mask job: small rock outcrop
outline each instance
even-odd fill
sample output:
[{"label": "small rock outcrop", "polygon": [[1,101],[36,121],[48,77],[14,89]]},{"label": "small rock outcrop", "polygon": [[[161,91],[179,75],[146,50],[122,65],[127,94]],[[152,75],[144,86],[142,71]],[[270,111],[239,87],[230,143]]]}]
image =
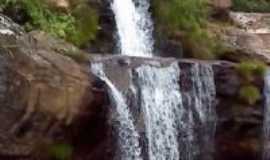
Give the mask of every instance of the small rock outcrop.
[{"label": "small rock outcrop", "polygon": [[232,27],[228,27],[225,32],[222,36],[224,40],[226,45],[231,49],[231,54],[226,55],[228,60],[236,61],[240,61],[246,59],[256,59],[264,62],[270,65],[270,47],[269,49],[270,43],[270,28],[268,23],[270,19],[270,15],[266,13],[250,13],[234,12],[230,12],[229,16],[234,25]]}]

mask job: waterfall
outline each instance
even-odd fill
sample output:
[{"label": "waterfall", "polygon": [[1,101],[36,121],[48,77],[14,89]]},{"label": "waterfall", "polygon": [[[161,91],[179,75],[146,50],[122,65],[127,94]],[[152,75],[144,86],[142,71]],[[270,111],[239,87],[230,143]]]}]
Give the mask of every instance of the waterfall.
[{"label": "waterfall", "polygon": [[182,127],[180,128],[180,132],[182,132],[182,136],[179,141],[183,144],[180,148],[182,155],[182,159],[187,160],[201,159],[206,160],[212,160],[212,153],[214,149],[214,139],[217,119],[216,115],[215,106],[215,102],[216,93],[215,88],[214,75],[213,70],[211,66],[207,64],[194,64],[187,75],[185,75],[189,77],[189,83],[182,84],[182,89],[187,87],[183,85],[188,85],[187,89],[183,89],[181,91],[185,108],[186,115],[184,119],[184,123],[182,123]]},{"label": "waterfall", "polygon": [[177,61],[168,63],[164,66],[155,61],[140,65],[134,68],[126,69],[127,74],[130,78],[124,80],[128,87],[122,85],[122,83],[118,83],[119,77],[114,75],[122,75],[126,78],[126,73],[123,72],[123,66],[119,66],[112,72],[111,68],[116,64],[109,60],[104,62],[92,63],[92,71],[107,84],[112,104],[112,110],[110,120],[116,133],[117,144],[117,148],[115,160],[207,160],[211,160],[213,150],[216,118],[214,102],[215,98],[215,88],[213,71],[211,65],[194,63],[183,71]]},{"label": "waterfall", "polygon": [[270,158],[270,70],[268,70],[265,76],[264,83],[264,94],[265,100],[264,113],[264,117],[263,134],[263,154],[262,159],[265,160],[269,160]]},{"label": "waterfall", "polygon": [[153,27],[150,15],[148,11],[150,5],[149,4],[148,0],[137,0],[137,5],[131,0],[113,0],[111,6],[112,10],[114,14],[117,28],[118,42],[119,48],[122,55],[134,56],[147,57],[151,57],[153,49],[153,40],[152,35]]},{"label": "waterfall", "polygon": [[103,66],[100,62],[96,64],[92,64],[91,67],[92,72],[106,83],[108,88],[111,101],[114,105],[115,109],[113,110],[115,113],[110,115],[113,115],[110,120],[113,122],[116,127],[116,131],[118,135],[117,139],[118,141],[118,150],[117,152],[122,154],[116,155],[119,157],[114,157],[115,160],[141,160],[140,153],[141,155],[141,150],[139,144],[139,135],[136,130],[133,121],[128,107],[125,99],[121,93],[111,82],[106,76],[106,75],[103,70]]},{"label": "waterfall", "polygon": [[137,79],[136,83],[139,90],[141,105],[144,113],[146,129],[148,145],[148,152],[149,160],[179,160],[180,154],[179,156],[178,146],[182,144],[178,144],[178,138],[177,127],[181,121],[179,118],[181,117],[182,99],[180,89],[178,84],[180,71],[177,63],[175,63],[170,66],[165,68],[158,68],[147,66],[143,66],[136,69]]},{"label": "waterfall", "polygon": [[[216,116],[214,103],[215,97],[215,93],[214,74],[211,65],[195,63],[191,63],[189,67],[182,73],[181,68],[178,61],[165,61],[163,65],[160,61],[135,58],[119,57],[121,58],[115,61],[111,59],[97,60],[100,62],[92,64],[92,72],[107,84],[111,101],[112,112],[109,119],[112,121],[113,129],[116,134],[117,147],[113,159],[120,160],[211,160],[214,142]],[[112,0],[111,7],[115,17],[117,28],[119,50],[122,55],[144,57],[152,57],[153,45],[152,33],[153,27],[150,15],[148,11],[150,5],[148,0]]]},{"label": "waterfall", "polygon": [[162,160],[166,159],[171,160],[194,160],[199,159],[208,160],[212,160],[212,153],[214,149],[214,139],[216,124],[216,115],[214,102],[216,94],[215,90],[214,75],[211,65],[201,64],[195,64],[190,67],[188,76],[187,74],[189,87],[187,90],[183,89],[185,86],[180,86],[181,76],[181,71],[176,62],[167,67],[162,67],[144,66],[140,67],[135,70],[135,85],[138,89],[137,95],[138,93],[141,97],[139,103],[144,112],[147,137],[148,149],[147,147],[149,160]]}]

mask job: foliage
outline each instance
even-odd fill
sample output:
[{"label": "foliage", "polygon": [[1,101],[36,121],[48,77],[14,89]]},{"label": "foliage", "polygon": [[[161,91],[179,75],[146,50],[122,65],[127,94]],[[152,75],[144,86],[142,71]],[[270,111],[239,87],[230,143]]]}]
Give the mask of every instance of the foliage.
[{"label": "foliage", "polygon": [[257,87],[250,85],[245,86],[241,87],[239,94],[239,95],[242,100],[250,105],[254,105],[260,98],[260,92]]},{"label": "foliage", "polygon": [[155,16],[159,18],[156,20],[161,24],[167,25],[168,31],[173,31],[181,29],[181,30],[188,31],[195,31],[205,24],[205,22],[207,15],[207,11],[206,0],[191,0],[187,1],[171,0],[164,1],[160,0],[153,0],[153,4],[154,12]]},{"label": "foliage", "polygon": [[98,15],[96,11],[92,9],[91,8],[90,6],[86,5],[79,5],[73,10],[72,14],[75,18],[76,16],[76,22],[75,24],[76,30],[73,30],[74,33],[68,38],[70,41],[79,46],[90,40],[94,40],[96,37],[96,36],[98,29]]},{"label": "foliage", "polygon": [[31,21],[25,25],[26,30],[30,31],[32,30],[39,29],[51,34],[51,35],[65,39],[79,46],[80,46],[89,41],[94,39],[98,29],[98,16],[94,10],[94,9],[87,5],[88,4],[82,3],[75,7],[74,11],[64,13],[53,9],[43,0],[0,0],[0,4],[4,7],[16,4],[16,5],[20,5],[26,10],[27,14],[31,17]]},{"label": "foliage", "polygon": [[158,30],[158,33],[166,33],[168,37],[172,36],[179,33],[182,37],[183,46],[186,53],[188,53],[192,56],[198,58],[214,58],[213,52],[216,48],[215,40],[213,36],[210,36],[206,29],[207,25],[207,20],[209,9],[208,10],[207,0],[165,0],[167,1],[161,0],[153,0],[153,12]]},{"label": "foliage", "polygon": [[263,77],[266,71],[267,67],[265,63],[255,60],[248,60],[240,63],[236,66],[236,69],[239,74],[243,79],[242,84],[242,86],[239,92],[239,96],[241,100],[250,105],[254,105],[260,98],[260,92],[258,88],[252,84],[254,81],[256,77]]},{"label": "foliage", "polygon": [[70,160],[72,155],[72,146],[71,146],[67,144],[64,144],[60,143],[58,144],[54,144],[50,147],[49,152],[50,156],[55,159],[58,160]]},{"label": "foliage", "polygon": [[270,12],[270,1],[268,0],[235,0],[231,1],[233,2],[233,10],[239,11],[252,12]]},{"label": "foliage", "polygon": [[252,81],[254,77],[258,76],[263,77],[266,71],[266,65],[263,63],[262,62],[253,60],[254,61],[244,61],[237,65],[236,68],[238,72],[245,80]]},{"label": "foliage", "polygon": [[211,37],[207,31],[203,29],[199,29],[199,30],[194,31],[187,34],[183,37],[182,41],[185,53],[185,54],[189,54],[186,56],[190,56],[194,58],[205,59],[213,59],[216,57],[215,52],[217,48],[218,50],[218,44],[215,38],[216,37]]}]

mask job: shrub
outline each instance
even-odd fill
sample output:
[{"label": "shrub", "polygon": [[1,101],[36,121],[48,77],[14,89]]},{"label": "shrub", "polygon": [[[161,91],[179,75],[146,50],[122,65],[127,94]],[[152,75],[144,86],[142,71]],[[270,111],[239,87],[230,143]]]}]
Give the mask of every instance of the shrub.
[{"label": "shrub", "polygon": [[257,61],[244,61],[242,62],[236,66],[236,68],[238,72],[244,79],[248,81],[252,81],[254,78],[254,77],[258,76],[263,77],[266,71],[266,66],[263,62]]},{"label": "shrub", "polygon": [[73,149],[71,145],[67,144],[64,144],[61,143],[57,144],[53,144],[49,149],[49,153],[50,157],[56,160],[71,160],[72,152]]},{"label": "shrub", "polygon": [[217,48],[217,44],[214,40],[214,38],[210,36],[206,30],[202,29],[198,29],[183,36],[182,41],[184,49],[185,54],[186,56],[201,59],[212,59],[216,58],[216,56],[215,52]]},{"label": "shrub", "polygon": [[153,8],[153,12],[156,23],[156,27],[159,33],[166,33],[166,37],[172,37],[175,35],[181,35],[181,41],[182,41],[185,54],[192,57],[207,59],[208,58],[213,58],[216,56],[213,54],[216,47],[214,37],[210,36],[207,31],[207,19],[209,10],[208,7],[207,0],[165,0],[167,1],[161,0],[152,0]]},{"label": "shrub", "polygon": [[99,26],[98,21],[98,15],[96,11],[92,9],[89,5],[79,5],[72,11],[72,15],[76,18],[76,21],[75,26],[76,30],[73,30],[72,34],[68,38],[68,40],[79,46],[82,45],[87,42],[96,38],[96,36],[98,29]]},{"label": "shrub", "polygon": [[156,19],[159,24],[166,25],[168,29],[168,31],[172,32],[180,29],[186,31],[195,31],[205,24],[205,22],[207,15],[207,9],[206,0],[191,0],[187,1],[171,0],[163,1],[165,0],[153,0],[154,15],[158,18]]},{"label": "shrub", "polygon": [[268,0],[235,0],[231,1],[233,2],[233,10],[239,11],[252,12],[270,12],[270,1]]},{"label": "shrub", "polygon": [[78,3],[81,4],[77,6],[70,12],[66,12],[66,13],[58,11],[53,9],[43,0],[1,0],[0,3],[3,7],[12,6],[16,4],[22,6],[30,17],[32,19],[27,23],[25,24],[25,28],[29,31],[39,29],[44,31],[54,36],[65,39],[79,46],[84,44],[89,41],[94,39],[98,29],[98,16],[93,8],[92,8],[85,3]]},{"label": "shrub", "polygon": [[241,87],[239,94],[241,100],[242,100],[246,103],[250,105],[254,105],[260,98],[260,91],[255,86],[249,85],[247,86],[245,86]]}]

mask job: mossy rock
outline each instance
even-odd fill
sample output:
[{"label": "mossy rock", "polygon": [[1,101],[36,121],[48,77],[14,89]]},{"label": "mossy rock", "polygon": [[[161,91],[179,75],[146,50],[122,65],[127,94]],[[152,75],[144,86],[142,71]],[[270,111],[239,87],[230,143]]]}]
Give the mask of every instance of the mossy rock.
[{"label": "mossy rock", "polygon": [[252,85],[248,85],[246,86],[242,86],[239,92],[239,98],[245,103],[250,104],[248,105],[253,105],[261,98],[261,94],[258,88]]},{"label": "mossy rock", "polygon": [[266,71],[267,67],[263,62],[257,61],[253,60],[255,61],[248,60],[250,61],[243,61],[236,66],[236,69],[237,71],[243,79],[244,81],[251,82],[257,77],[263,77]]},{"label": "mossy rock", "polygon": [[71,160],[72,156],[73,148],[70,144],[60,143],[56,143],[52,145],[51,145],[49,149],[49,153],[50,157],[56,160]]}]

